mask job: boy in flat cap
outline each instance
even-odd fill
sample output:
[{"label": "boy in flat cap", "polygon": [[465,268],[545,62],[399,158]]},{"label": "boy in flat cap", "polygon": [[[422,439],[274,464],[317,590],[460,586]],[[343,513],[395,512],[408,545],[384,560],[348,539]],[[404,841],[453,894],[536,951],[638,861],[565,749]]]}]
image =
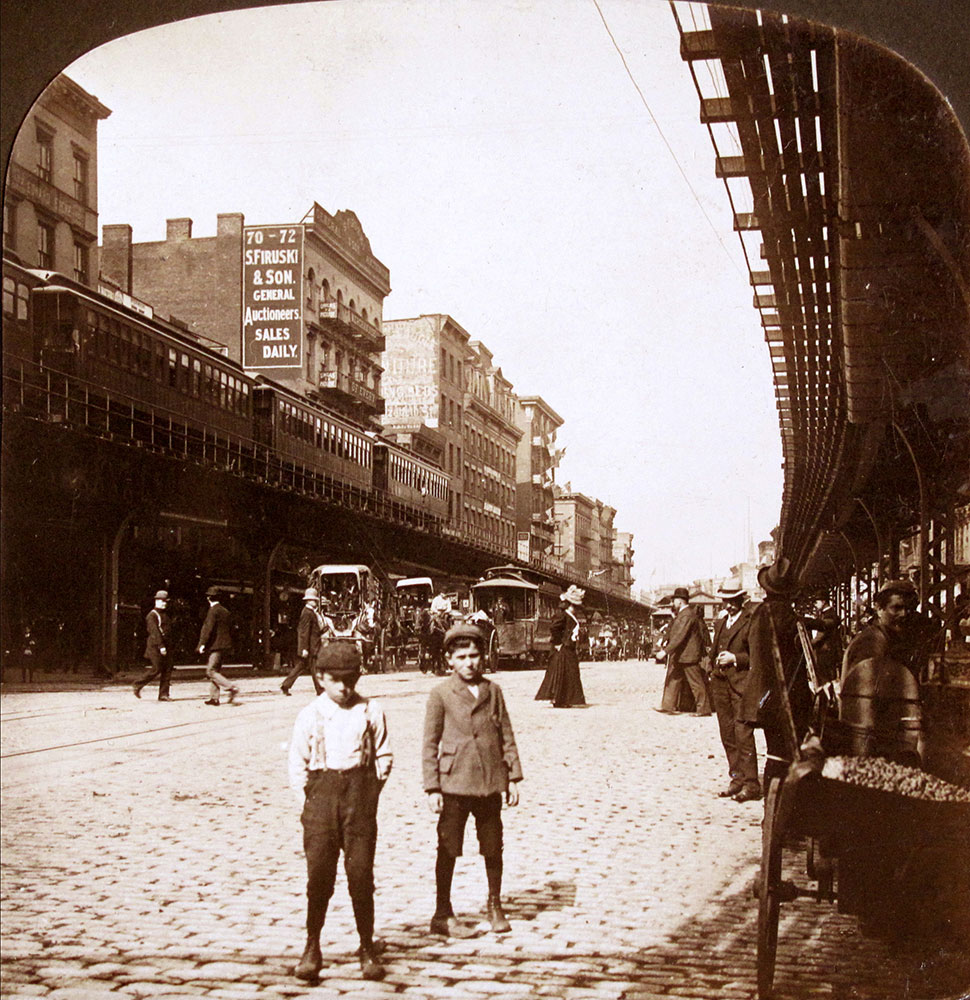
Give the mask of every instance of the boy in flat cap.
[{"label": "boy in flat cap", "polygon": [[320,936],[335,883],[337,866],[341,849],[360,943],[359,958],[364,979],[381,980],[385,971],[377,959],[373,943],[374,903],[373,867],[377,836],[377,811],[379,795],[391,771],[392,757],[383,710],[377,703],[358,694],[355,689],[361,670],[361,659],[355,643],[336,641],[320,648],[314,668],[324,692],[298,713],[289,749],[289,781],[302,807],[303,842],[307,865],[307,939],[303,956],[293,972],[298,979],[315,982],[322,966]]},{"label": "boy in flat cap", "polygon": [[501,905],[502,858],[502,803],[514,806],[518,803],[517,783],[523,778],[513,731],[500,687],[482,676],[485,637],[479,628],[462,623],[451,628],[443,638],[443,651],[453,675],[430,691],[425,720],[423,748],[423,783],[432,812],[437,813],[436,908],[430,926],[431,933],[466,938],[477,933],[456,919],[451,902],[451,886],[456,860],[462,853],[465,826],[470,813],[475,817],[477,837],[485,863],[488,886],[487,914],[493,931],[503,934],[511,929]]}]

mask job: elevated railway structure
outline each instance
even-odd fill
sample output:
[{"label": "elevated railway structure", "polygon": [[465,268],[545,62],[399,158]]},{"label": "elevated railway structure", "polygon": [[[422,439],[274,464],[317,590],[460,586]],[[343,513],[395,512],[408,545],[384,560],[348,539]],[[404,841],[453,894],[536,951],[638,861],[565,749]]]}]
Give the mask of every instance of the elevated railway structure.
[{"label": "elevated railway structure", "polygon": [[918,585],[923,613],[946,626],[956,601],[970,589],[970,149],[950,105],[926,78],[897,55],[851,34],[780,14],[679,2],[672,5],[681,35],[681,54],[691,71],[700,99],[700,117],[714,142],[716,174],[724,180],[748,264],[753,295],[772,363],[784,464],[779,550],[794,563],[804,588],[836,591],[844,617],[867,604],[879,582],[908,572]]}]

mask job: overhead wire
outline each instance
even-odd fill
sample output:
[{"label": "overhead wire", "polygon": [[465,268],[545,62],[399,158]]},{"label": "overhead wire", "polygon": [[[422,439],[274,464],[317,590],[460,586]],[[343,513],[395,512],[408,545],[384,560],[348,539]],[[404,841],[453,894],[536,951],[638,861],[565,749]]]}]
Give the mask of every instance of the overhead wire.
[{"label": "overhead wire", "polygon": [[696,190],[690,180],[652,110],[640,86],[631,70],[624,54],[616,40],[598,0],[592,0],[607,33],[621,61],[626,72],[649,116],[701,212],[732,265],[741,273],[743,273],[736,260],[728,249],[716,227],[705,209]]}]

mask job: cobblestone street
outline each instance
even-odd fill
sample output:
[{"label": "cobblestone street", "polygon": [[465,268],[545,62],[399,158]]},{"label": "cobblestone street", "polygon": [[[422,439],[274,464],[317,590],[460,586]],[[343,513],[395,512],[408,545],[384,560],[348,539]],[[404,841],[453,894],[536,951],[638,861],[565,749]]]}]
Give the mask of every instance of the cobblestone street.
[{"label": "cobblestone street", "polygon": [[[563,711],[531,700],[541,678],[537,672],[505,673],[497,678],[506,693],[525,772],[519,808],[506,810],[505,898],[513,932],[498,939],[485,928],[476,939],[447,942],[426,933],[434,902],[434,821],[420,788],[420,737],[426,694],[437,680],[412,673],[364,676],[359,690],[382,699],[390,726],[396,765],[381,801],[377,871],[377,934],[386,944],[387,979],[375,984],[361,981],[351,911],[342,872],[324,933],[325,966],[319,986],[306,987],[290,975],[303,944],[304,875],[299,814],[286,783],[285,752],[294,717],[313,692],[307,677],[284,699],[274,678],[243,678],[240,706],[207,707],[202,681],[175,681],[172,703],[157,703],[152,687],[136,702],[128,686],[55,693],[11,693],[3,695],[3,995],[75,998],[208,996],[239,1000],[290,996],[384,998],[562,997],[571,1000],[648,1000],[653,997],[744,998],[754,996],[756,905],[750,891],[760,855],[761,805],[717,798],[726,777],[714,719],[656,714],[663,669],[654,663],[596,663],[582,668],[589,708]],[[782,905],[776,989],[778,1000],[813,997],[898,1000],[959,996],[968,980],[957,956],[938,953],[933,961],[861,936],[854,918],[840,915],[832,904],[803,900]],[[463,916],[482,913],[486,880],[472,832],[455,878],[454,908]],[[804,856],[791,855],[792,877],[804,877]]]}]

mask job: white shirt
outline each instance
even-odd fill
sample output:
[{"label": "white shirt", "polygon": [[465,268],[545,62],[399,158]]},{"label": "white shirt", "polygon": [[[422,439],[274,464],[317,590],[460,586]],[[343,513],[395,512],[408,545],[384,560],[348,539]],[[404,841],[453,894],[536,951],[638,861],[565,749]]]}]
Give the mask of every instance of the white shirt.
[{"label": "white shirt", "polygon": [[436,595],[431,602],[430,609],[433,612],[450,612],[452,607],[450,598],[444,595]]},{"label": "white shirt", "polygon": [[288,757],[289,783],[301,805],[309,772],[315,770],[345,770],[365,764],[365,734],[369,728],[373,738],[376,774],[381,781],[386,780],[391,770],[393,759],[383,710],[377,702],[357,695],[347,707],[339,705],[323,693],[301,710],[295,722]]}]

